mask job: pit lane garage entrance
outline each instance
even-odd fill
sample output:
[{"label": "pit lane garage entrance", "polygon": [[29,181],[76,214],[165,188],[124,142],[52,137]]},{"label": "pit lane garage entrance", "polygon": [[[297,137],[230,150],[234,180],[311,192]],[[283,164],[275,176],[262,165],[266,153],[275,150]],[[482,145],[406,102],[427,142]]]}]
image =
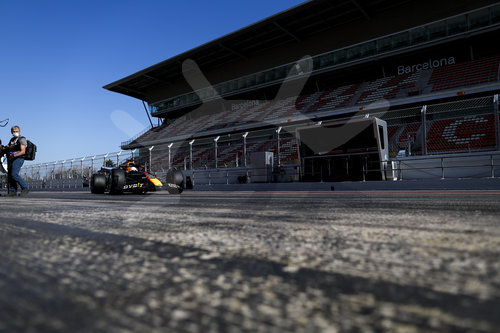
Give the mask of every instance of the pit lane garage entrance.
[{"label": "pit lane garage entrance", "polygon": [[385,121],[374,117],[355,120],[325,123],[319,125],[297,128],[296,133],[299,144],[299,156],[301,163],[301,175],[303,181],[352,181],[375,180],[386,180],[385,176],[388,162],[388,144],[387,125]]}]

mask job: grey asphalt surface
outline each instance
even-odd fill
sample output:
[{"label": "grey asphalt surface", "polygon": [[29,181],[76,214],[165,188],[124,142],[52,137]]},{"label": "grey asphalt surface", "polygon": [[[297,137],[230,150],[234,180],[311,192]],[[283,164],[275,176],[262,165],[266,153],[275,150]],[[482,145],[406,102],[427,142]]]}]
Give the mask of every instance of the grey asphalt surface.
[{"label": "grey asphalt surface", "polygon": [[0,197],[0,332],[383,332],[500,332],[500,191],[436,191],[376,192],[186,192],[180,196],[170,196],[165,191],[148,195],[94,195],[84,192],[32,192],[26,197]]}]

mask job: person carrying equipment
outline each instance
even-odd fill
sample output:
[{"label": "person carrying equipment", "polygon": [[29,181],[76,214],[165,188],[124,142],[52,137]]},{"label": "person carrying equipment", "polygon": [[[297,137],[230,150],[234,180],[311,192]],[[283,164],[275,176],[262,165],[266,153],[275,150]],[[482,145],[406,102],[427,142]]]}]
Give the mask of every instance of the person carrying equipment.
[{"label": "person carrying equipment", "polygon": [[20,175],[21,168],[24,163],[24,157],[26,150],[27,143],[27,139],[20,135],[20,130],[19,126],[14,126],[10,129],[13,136],[10,140],[8,145],[4,149],[6,153],[8,161],[8,196],[16,196],[17,194],[18,184],[21,188],[21,192],[20,195],[24,195],[29,192],[28,187]]}]

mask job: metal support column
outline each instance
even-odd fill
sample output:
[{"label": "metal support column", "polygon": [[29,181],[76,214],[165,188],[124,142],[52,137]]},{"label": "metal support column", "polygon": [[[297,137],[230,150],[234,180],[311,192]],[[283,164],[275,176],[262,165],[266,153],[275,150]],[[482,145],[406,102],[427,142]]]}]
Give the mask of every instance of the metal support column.
[{"label": "metal support column", "polygon": [[279,168],[281,164],[280,152],[280,133],[282,129],[282,127],[278,127],[277,131],[276,129],[277,137],[277,165]]},{"label": "metal support column", "polygon": [[499,150],[500,150],[500,132],[499,113],[499,101],[498,94],[495,94],[494,97],[494,119],[495,129],[496,149]]},{"label": "metal support column", "polygon": [[132,162],[136,163],[135,162],[135,153],[137,149],[138,148],[134,149],[133,149],[131,153]]},{"label": "metal support column", "polygon": [[152,147],[148,148],[149,152],[149,172],[152,172],[152,151],[154,147],[155,146],[150,146]]},{"label": "metal support column", "polygon": [[215,156],[215,167],[217,170],[218,166],[218,141],[220,138],[220,136],[217,136],[214,140]]},{"label": "metal support column", "polygon": [[243,139],[243,157],[244,165],[246,168],[247,164],[247,148],[246,139],[249,133],[250,132],[247,132],[242,135]]},{"label": "metal support column", "polygon": [[120,156],[122,153],[122,151],[121,151],[117,153],[116,154],[116,158],[117,158],[116,162],[116,166],[119,166],[120,165],[119,160]]},{"label": "metal support column", "polygon": [[85,159],[85,157],[83,157],[82,159],[81,157],[81,164],[80,162],[81,169],[80,167],[81,171],[81,178],[84,178],[84,173],[83,162]]},{"label": "metal support column", "polygon": [[168,146],[168,167],[170,170],[171,166],[171,148],[173,145],[173,143],[170,143]]},{"label": "metal support column", "polygon": [[190,169],[193,170],[193,143],[195,142],[194,138],[193,140],[189,142],[190,150]]},{"label": "metal support column", "polygon": [[66,178],[66,174],[65,170],[64,165],[66,161],[67,160],[63,160],[61,163],[61,179],[65,179]]},{"label": "metal support column", "polygon": [[91,159],[91,170],[89,174],[89,177],[91,177],[94,172],[94,161],[96,157],[96,155],[94,155]]},{"label": "metal support column", "polygon": [[421,128],[422,134],[421,139],[422,155],[427,155],[427,130],[426,126],[427,116],[426,118],[427,110],[427,105],[425,105],[422,107],[421,114],[421,121],[422,123]]}]

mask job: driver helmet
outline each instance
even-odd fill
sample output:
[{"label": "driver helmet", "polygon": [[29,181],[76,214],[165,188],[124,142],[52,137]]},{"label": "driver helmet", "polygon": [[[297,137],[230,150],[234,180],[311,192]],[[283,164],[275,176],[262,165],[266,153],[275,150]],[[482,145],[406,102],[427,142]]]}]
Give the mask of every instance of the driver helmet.
[{"label": "driver helmet", "polygon": [[129,171],[138,171],[136,167],[135,168],[135,163],[133,162],[128,162],[126,165],[125,171],[126,169],[127,173]]}]

